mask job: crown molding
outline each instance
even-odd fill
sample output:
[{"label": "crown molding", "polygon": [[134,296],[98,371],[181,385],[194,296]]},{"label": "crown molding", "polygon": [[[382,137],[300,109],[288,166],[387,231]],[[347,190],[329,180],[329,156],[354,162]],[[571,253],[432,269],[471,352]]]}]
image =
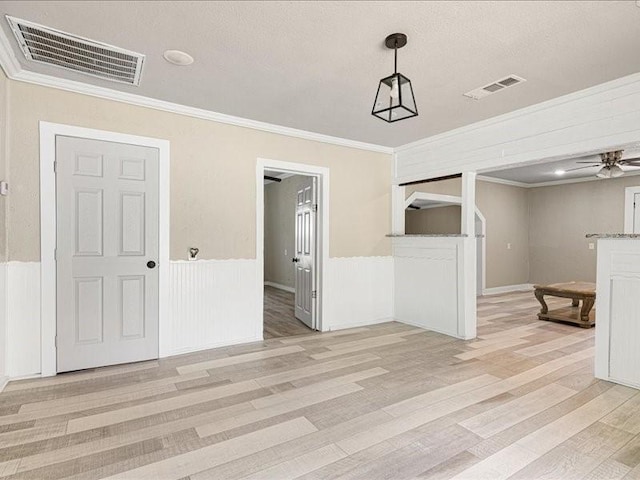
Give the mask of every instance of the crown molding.
[{"label": "crown molding", "polygon": [[13,78],[21,72],[22,68],[16,57],[7,37],[2,30],[0,32],[0,65],[4,71],[8,78]]},{"label": "crown molding", "polygon": [[[616,179],[602,179],[595,176],[584,177],[560,180],[535,183],[528,183],[520,182],[493,177],[483,176],[477,176],[477,180],[486,182],[518,187],[530,189],[531,188],[549,187],[554,186],[588,182],[614,180]],[[626,178],[640,175],[640,170],[635,171],[627,171],[623,176],[617,178]]]},{"label": "crown molding", "polygon": [[75,81],[29,71],[22,68],[4,32],[0,31],[0,65],[9,79],[119,102],[221,123],[329,144],[391,155],[395,152],[392,147],[373,144],[302,130],[220,113],[170,102]]},{"label": "crown molding", "polygon": [[477,175],[476,180],[481,181],[505,185],[523,188],[531,188],[532,184],[499,178],[486,176],[482,175]]}]

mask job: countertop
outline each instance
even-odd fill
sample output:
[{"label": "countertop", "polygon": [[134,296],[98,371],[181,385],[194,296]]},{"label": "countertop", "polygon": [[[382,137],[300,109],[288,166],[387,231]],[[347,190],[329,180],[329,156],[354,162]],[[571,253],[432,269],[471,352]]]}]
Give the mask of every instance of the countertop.
[{"label": "countertop", "polygon": [[[462,237],[465,238],[469,236],[468,234],[387,234],[386,237],[394,238],[411,237],[451,237],[458,238]],[[476,235],[476,237],[483,237],[483,235]]]},{"label": "countertop", "polygon": [[614,233],[592,233],[586,235],[586,238],[607,239],[640,239],[640,234],[636,234]]}]

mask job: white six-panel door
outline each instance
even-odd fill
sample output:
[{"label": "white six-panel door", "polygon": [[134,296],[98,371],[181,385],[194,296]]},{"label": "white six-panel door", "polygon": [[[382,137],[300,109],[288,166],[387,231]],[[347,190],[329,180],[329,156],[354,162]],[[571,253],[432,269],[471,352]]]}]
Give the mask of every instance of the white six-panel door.
[{"label": "white six-panel door", "polygon": [[295,270],[295,316],[309,327],[315,329],[315,293],[316,289],[315,280],[315,255],[316,243],[315,239],[316,231],[316,177],[307,177],[304,184],[299,187],[296,197],[295,214],[295,256],[294,260]]},{"label": "white six-panel door", "polygon": [[154,148],[77,138],[57,136],[56,143],[57,244],[56,249],[57,297],[57,372],[158,358],[158,199],[158,150]]}]

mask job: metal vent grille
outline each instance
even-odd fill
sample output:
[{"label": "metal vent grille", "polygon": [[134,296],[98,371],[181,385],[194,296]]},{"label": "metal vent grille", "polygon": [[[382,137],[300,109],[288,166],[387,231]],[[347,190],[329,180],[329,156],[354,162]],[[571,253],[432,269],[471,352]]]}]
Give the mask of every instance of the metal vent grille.
[{"label": "metal vent grille", "polygon": [[28,60],[60,67],[107,80],[133,85],[139,85],[145,56],[141,54],[70,34],[10,16],[6,16],[21,49]]},{"label": "metal vent grille", "polygon": [[515,75],[511,75],[502,79],[501,79],[484,86],[465,93],[462,95],[477,100],[526,81],[524,78]]}]

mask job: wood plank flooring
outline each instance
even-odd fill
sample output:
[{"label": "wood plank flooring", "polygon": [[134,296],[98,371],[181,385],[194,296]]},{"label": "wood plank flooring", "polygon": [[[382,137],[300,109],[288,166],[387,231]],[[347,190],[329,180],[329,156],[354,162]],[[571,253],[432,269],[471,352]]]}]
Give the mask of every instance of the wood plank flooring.
[{"label": "wood plank flooring", "polygon": [[269,286],[264,286],[264,321],[263,336],[265,340],[267,339],[310,334],[314,331],[310,329],[299,320],[295,318],[294,307],[294,294],[286,291]]},{"label": "wood plank flooring", "polygon": [[[640,391],[593,379],[593,330],[536,320],[537,304],[531,292],[486,297],[479,300],[479,339],[465,342],[395,322],[322,334],[308,334],[195,353],[149,362],[60,375],[56,377],[11,382],[0,396],[0,479],[242,479],[608,479],[640,479]],[[561,306],[564,299],[549,299]]]}]

